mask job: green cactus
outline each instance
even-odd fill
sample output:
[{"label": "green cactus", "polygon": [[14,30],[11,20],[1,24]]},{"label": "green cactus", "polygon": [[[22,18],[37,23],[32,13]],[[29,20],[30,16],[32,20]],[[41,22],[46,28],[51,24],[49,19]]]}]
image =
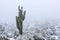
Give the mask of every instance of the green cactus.
[{"label": "green cactus", "polygon": [[23,30],[23,22],[25,18],[26,11],[23,12],[23,7],[20,8],[20,6],[18,6],[18,13],[19,13],[17,17],[16,15],[16,21],[17,27],[19,31],[19,32],[22,36]]}]

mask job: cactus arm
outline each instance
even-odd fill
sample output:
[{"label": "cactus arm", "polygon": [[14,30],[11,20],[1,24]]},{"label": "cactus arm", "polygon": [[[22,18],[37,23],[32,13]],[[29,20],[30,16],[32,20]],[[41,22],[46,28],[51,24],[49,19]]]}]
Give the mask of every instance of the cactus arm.
[{"label": "cactus arm", "polygon": [[19,5],[18,8],[19,12],[18,10],[19,14],[18,13],[19,17],[21,17],[23,12],[23,7],[19,8],[21,7]]},{"label": "cactus arm", "polygon": [[16,24],[18,29],[19,29],[19,25],[18,18],[16,15]]},{"label": "cactus arm", "polygon": [[18,6],[18,11],[20,11],[20,6]]}]

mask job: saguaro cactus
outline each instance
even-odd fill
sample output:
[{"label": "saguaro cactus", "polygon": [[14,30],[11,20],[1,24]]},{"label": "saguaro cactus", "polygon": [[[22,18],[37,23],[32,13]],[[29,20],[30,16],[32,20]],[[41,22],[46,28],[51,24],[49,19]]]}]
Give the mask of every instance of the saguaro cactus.
[{"label": "saguaro cactus", "polygon": [[23,7],[20,8],[20,6],[18,6],[18,13],[19,13],[17,17],[16,15],[16,21],[17,27],[18,29],[20,34],[22,35],[23,31],[23,22],[25,18],[26,11],[23,11]]}]

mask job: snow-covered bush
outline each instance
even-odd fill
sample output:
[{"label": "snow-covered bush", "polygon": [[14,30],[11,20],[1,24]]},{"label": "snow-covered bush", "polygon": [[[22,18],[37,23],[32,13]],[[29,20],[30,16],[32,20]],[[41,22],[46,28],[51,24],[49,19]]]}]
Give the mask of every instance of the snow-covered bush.
[{"label": "snow-covered bush", "polygon": [[[12,28],[10,29],[10,27],[8,25],[4,24],[0,24],[0,40],[5,40],[16,39],[19,35],[18,31],[15,31],[17,30]],[[9,28],[7,28],[8,26]]]},{"label": "snow-covered bush", "polygon": [[[29,39],[34,40],[36,39],[34,38],[38,39],[42,39],[41,38],[45,40],[54,40],[51,38],[55,38],[55,40],[58,40],[59,38],[56,32],[57,31],[55,26],[59,26],[58,23],[50,21],[51,22],[47,21],[49,22],[45,22],[41,24],[36,24],[38,23],[29,25],[29,28],[27,25],[26,30],[24,33],[26,33],[22,36],[26,35],[24,36],[28,38],[28,39],[29,40]],[[25,39],[26,39],[26,38],[25,37]],[[23,40],[24,40],[24,39],[23,38]]]},{"label": "snow-covered bush", "polygon": [[[1,29],[0,27],[0,39],[2,35],[2,38],[6,38],[12,40],[12,39],[15,40],[59,40],[60,38],[60,29],[59,31],[60,27],[60,24],[56,22],[50,21],[46,21],[48,22],[41,23],[29,24],[25,24],[23,28],[23,34],[21,36],[19,33],[17,30],[17,29],[14,28],[13,30],[13,28],[9,29],[5,27],[11,27],[7,25],[0,25]],[[1,35],[1,33],[2,33],[2,34]]]}]

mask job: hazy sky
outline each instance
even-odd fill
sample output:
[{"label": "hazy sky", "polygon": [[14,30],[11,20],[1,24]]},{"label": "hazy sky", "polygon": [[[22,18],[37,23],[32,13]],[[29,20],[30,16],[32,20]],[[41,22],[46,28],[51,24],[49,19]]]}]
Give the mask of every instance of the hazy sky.
[{"label": "hazy sky", "polygon": [[53,18],[51,19],[57,18],[55,19],[60,18],[60,0],[0,0],[0,22],[13,23],[15,23],[15,17],[18,13],[17,6],[18,8],[18,4],[19,5],[23,6],[24,10],[26,10],[26,17],[25,22],[27,22],[40,21],[46,19],[48,19]]}]

